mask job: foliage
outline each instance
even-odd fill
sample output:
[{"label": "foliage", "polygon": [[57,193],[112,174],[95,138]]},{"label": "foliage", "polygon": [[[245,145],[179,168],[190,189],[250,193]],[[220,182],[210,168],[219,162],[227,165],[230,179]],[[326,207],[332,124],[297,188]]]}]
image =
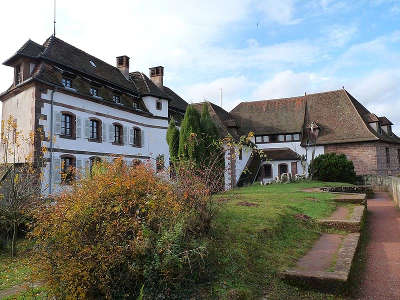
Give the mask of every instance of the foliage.
[{"label": "foliage", "polygon": [[290,299],[344,299],[339,296],[307,290],[287,284],[279,276],[279,272],[292,267],[300,257],[305,254],[319,236],[318,227],[311,221],[305,221],[295,217],[299,214],[304,214],[314,218],[327,218],[335,209],[337,204],[333,200],[333,194],[327,193],[303,192],[305,188],[342,185],[338,183],[316,182],[305,181],[305,182],[280,185],[254,185],[229,191],[214,196],[215,200],[223,204],[219,209],[211,230],[212,243],[210,247],[209,264],[213,276],[209,293],[204,299]]},{"label": "foliage", "polygon": [[352,161],[348,160],[344,154],[329,153],[320,155],[313,160],[309,168],[309,172],[313,171],[312,178],[317,180],[339,182],[343,182],[354,183],[356,179],[356,175],[354,170],[354,166]]},{"label": "foliage", "polygon": [[154,299],[158,297],[173,299],[179,291],[183,291],[201,279],[206,273],[204,265],[207,255],[207,232],[213,214],[210,205],[210,194],[202,179],[190,172],[186,182],[176,181],[172,183],[161,179],[148,165],[128,166],[118,159],[111,164],[106,162],[95,164],[91,176],[84,176],[79,182],[75,182],[69,190],[57,197],[53,203],[41,206],[35,213],[36,221],[32,234],[37,246],[36,264],[38,276],[55,296],[79,299],[108,298],[136,298],[144,285],[144,299]]},{"label": "foliage", "polygon": [[193,105],[189,105],[186,110],[181,126],[180,132],[179,143],[178,155],[180,159],[186,160],[197,161],[201,158],[202,154],[201,147],[197,147],[200,145],[198,139],[200,132],[200,116],[199,112],[195,109]]},{"label": "foliage", "polygon": [[209,113],[208,106],[205,102],[202,107],[202,111],[200,121],[201,142],[202,144],[201,148],[202,152],[202,159],[206,164],[209,158],[214,156],[216,152],[220,152],[221,148],[217,144],[219,139],[219,135],[216,126],[212,120]]},{"label": "foliage", "polygon": [[166,135],[167,142],[169,146],[170,160],[172,161],[176,161],[178,157],[179,143],[179,130],[176,126],[175,123],[175,119],[171,118],[167,132],[167,137]]},{"label": "foliage", "polygon": [[37,141],[43,140],[43,134],[41,131],[29,133],[27,136],[18,128],[16,120],[11,115],[6,122],[2,121],[1,140],[2,162],[0,166],[1,174],[0,183],[1,185],[0,190],[0,234],[8,238],[11,234],[11,255],[14,256],[16,252],[15,245],[18,231],[29,219],[29,212],[36,199],[40,197],[41,188],[40,181],[42,175],[39,168],[43,162],[43,158],[47,149],[43,147],[34,154],[31,150]]}]

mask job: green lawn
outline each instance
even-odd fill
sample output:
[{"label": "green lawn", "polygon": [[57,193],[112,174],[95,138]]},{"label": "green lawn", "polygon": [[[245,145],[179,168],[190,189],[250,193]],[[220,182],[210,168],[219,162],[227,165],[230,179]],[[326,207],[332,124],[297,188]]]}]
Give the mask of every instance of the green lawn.
[{"label": "green lawn", "polygon": [[263,186],[257,185],[238,189],[218,195],[214,197],[223,204],[214,225],[211,258],[212,273],[214,277],[211,286],[212,298],[229,299],[258,299],[265,293],[269,299],[341,299],[336,295],[329,295],[322,293],[307,291],[291,286],[279,279],[278,272],[294,265],[298,259],[311,247],[313,243],[320,235],[318,226],[311,220],[307,221],[301,218],[302,214],[315,218],[327,217],[334,211],[337,205],[332,199],[332,195],[328,193],[303,192],[304,188],[338,185],[344,185],[339,183],[304,182],[298,183]]}]

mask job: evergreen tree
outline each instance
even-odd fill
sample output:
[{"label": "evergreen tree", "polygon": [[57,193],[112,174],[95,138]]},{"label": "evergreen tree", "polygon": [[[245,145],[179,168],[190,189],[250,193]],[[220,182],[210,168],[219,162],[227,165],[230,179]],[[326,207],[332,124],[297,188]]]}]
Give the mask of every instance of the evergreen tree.
[{"label": "evergreen tree", "polygon": [[203,158],[206,160],[211,157],[216,149],[215,143],[219,137],[217,129],[215,124],[212,120],[209,112],[207,103],[203,103],[202,112],[200,122],[202,137],[202,141],[201,150]]},{"label": "evergreen tree", "polygon": [[176,126],[175,123],[175,119],[171,118],[167,132],[167,137],[166,135],[167,142],[169,146],[170,160],[171,161],[173,162],[177,160],[178,156],[179,142],[179,130]]},{"label": "evergreen tree", "polygon": [[179,139],[179,145],[178,154],[179,158],[186,160],[198,161],[200,156],[198,145],[198,140],[200,133],[200,115],[198,111],[192,106],[194,105],[189,105],[186,110],[184,118],[181,124],[181,127]]}]

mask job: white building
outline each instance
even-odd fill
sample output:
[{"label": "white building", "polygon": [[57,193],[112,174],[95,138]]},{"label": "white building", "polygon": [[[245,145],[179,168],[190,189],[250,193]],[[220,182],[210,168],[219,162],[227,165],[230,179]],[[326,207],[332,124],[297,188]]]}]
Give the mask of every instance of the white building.
[{"label": "white building", "polygon": [[50,152],[46,155],[46,165],[44,169],[43,191],[47,194],[57,193],[68,184],[68,176],[60,176],[67,173],[71,166],[83,170],[96,160],[101,159],[111,160],[120,155],[128,163],[140,161],[149,161],[156,169],[156,161],[169,165],[169,152],[165,137],[169,119],[172,115],[178,121],[183,117],[187,103],[170,89],[163,84],[164,67],[150,68],[150,78],[139,72],[129,73],[129,57],[123,56],[117,57],[117,63],[114,67],[51,35],[42,46],[29,40],[9,59],[3,64],[14,68],[14,81],[11,87],[0,95],[0,99],[3,103],[2,120],[6,120],[11,116],[16,119],[19,129],[26,136],[41,129],[45,132],[45,141],[36,138],[34,145],[27,145],[26,152],[33,151],[38,156],[42,146],[46,146]]}]

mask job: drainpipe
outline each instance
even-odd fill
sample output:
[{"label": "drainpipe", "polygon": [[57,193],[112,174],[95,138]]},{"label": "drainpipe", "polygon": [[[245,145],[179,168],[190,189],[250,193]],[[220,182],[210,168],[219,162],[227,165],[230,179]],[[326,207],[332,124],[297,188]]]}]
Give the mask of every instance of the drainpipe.
[{"label": "drainpipe", "polygon": [[50,102],[51,106],[50,117],[50,137],[49,135],[50,141],[49,149],[50,157],[50,162],[49,181],[49,194],[53,193],[52,192],[52,184],[53,164],[53,134],[54,130],[53,129],[54,125],[53,116],[53,102],[54,94],[57,89],[55,86],[51,92],[51,98]]}]

